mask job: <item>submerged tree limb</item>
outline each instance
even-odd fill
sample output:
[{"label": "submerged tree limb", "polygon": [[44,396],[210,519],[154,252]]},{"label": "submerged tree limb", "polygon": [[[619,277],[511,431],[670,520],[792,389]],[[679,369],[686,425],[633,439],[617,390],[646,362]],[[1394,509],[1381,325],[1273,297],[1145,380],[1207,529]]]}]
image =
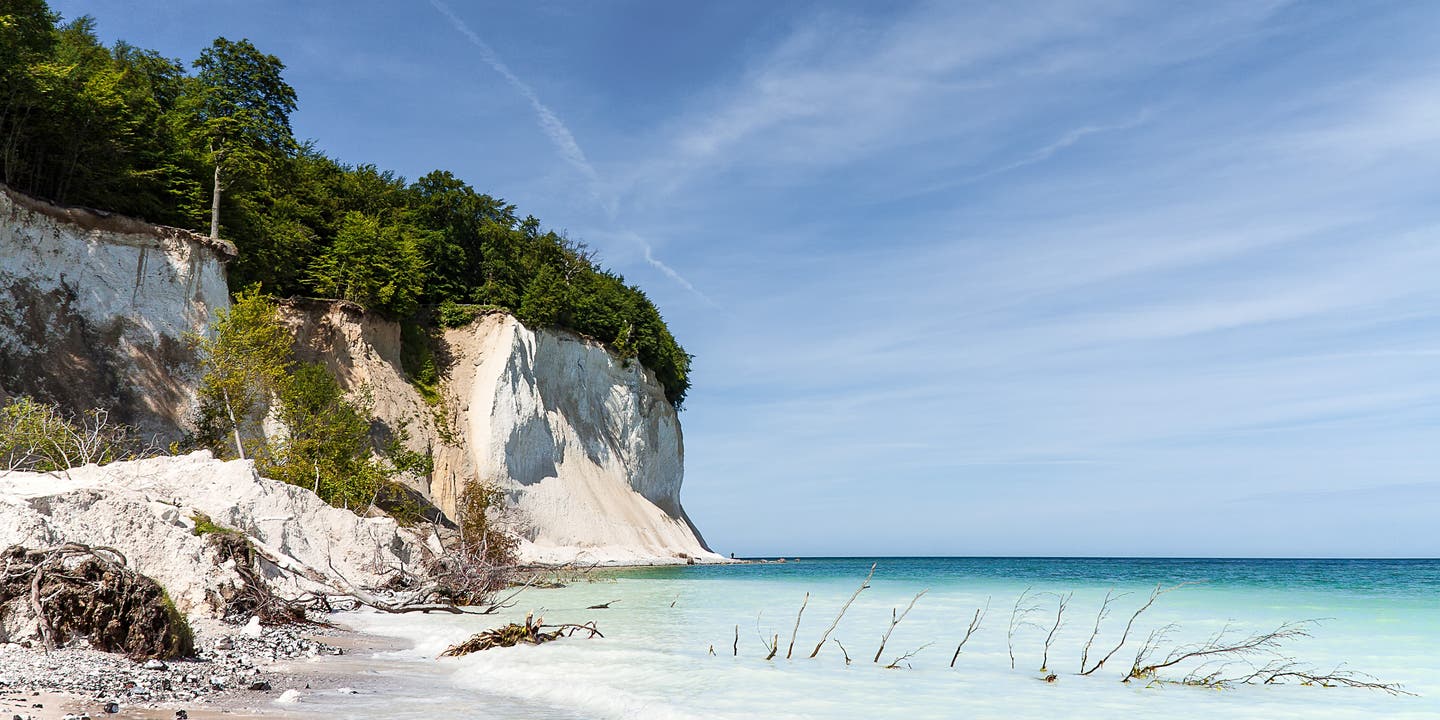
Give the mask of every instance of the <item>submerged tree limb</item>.
[{"label": "submerged tree limb", "polygon": [[866,577],[852,595],[844,604],[841,608],[835,619],[832,623],[825,631],[809,657],[812,659],[816,657],[831,633],[835,630],[847,610],[854,601],[863,590],[869,587],[869,583],[879,563],[873,563]]},{"label": "submerged tree limb", "polygon": [[988,612],[991,598],[987,597],[986,603],[983,608],[977,608],[973,617],[968,626],[965,634],[957,646],[950,662],[950,667],[953,668],[961,651],[965,645],[980,626],[985,616]]},{"label": "submerged tree limb", "polygon": [[809,593],[806,591],[802,604],[798,610],[796,619],[786,656],[787,660],[791,659],[802,616],[805,609],[808,604]]},{"label": "submerged tree limb", "polygon": [[928,589],[919,592],[913,597],[903,613],[896,614],[896,609],[892,608],[892,619],[889,626],[883,636],[879,647],[872,662],[877,663],[886,646],[891,635],[898,624],[904,620],[920,598],[928,592]]}]

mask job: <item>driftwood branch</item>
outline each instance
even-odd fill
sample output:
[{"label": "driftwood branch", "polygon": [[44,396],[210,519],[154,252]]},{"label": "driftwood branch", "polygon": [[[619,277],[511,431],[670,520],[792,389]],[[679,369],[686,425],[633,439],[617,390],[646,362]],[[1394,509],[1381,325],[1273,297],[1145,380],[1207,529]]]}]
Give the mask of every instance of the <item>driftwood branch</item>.
[{"label": "driftwood branch", "polygon": [[1048,673],[1048,653],[1051,647],[1056,633],[1063,623],[1063,615],[1073,594],[1071,593],[1061,595],[1057,593],[1057,608],[1054,622],[1051,626],[1044,643],[1040,672],[1044,673]]},{"label": "driftwood branch", "polygon": [[[1159,597],[1188,583],[1183,583],[1166,588],[1158,583],[1145,603],[1138,608],[1130,617],[1118,642],[1107,654],[1088,669],[1083,667],[1083,662],[1080,675],[1085,676],[1091,675],[1105,665],[1125,644],[1137,619],[1154,604]],[[1097,618],[1097,629],[1099,623],[1101,618]],[[1102,613],[1106,612],[1102,607]]]},{"label": "driftwood branch", "polygon": [[1013,606],[1007,631],[1007,646],[1011,670],[1015,669],[1016,663],[1014,651],[1014,641],[1017,634],[1021,629],[1038,626],[1028,619],[1034,614],[1039,611],[1040,607],[1037,603],[1031,602],[1027,603],[1031,590],[1028,586],[1020,595]]},{"label": "driftwood branch", "polygon": [[1113,588],[1107,592],[1100,608],[1097,613],[1091,633],[1082,649],[1080,668],[1081,674],[1085,674],[1085,670],[1088,664],[1089,653],[1098,634],[1102,623],[1108,617],[1112,603],[1126,594],[1115,596]]},{"label": "driftwood branch", "polygon": [[1175,628],[1170,626],[1157,630],[1142,646],[1125,680],[1156,678],[1159,671],[1187,662],[1198,661],[1208,662],[1220,658],[1241,658],[1275,651],[1286,641],[1310,637],[1309,628],[1319,622],[1312,620],[1283,623],[1274,630],[1232,639],[1228,625],[1205,641],[1196,644],[1177,647],[1158,660],[1154,658],[1156,649]]},{"label": "driftwood branch", "polygon": [[913,608],[918,600],[929,591],[928,589],[921,591],[915,595],[902,613],[896,614],[896,609],[892,607],[892,619],[886,631],[883,636],[879,647],[872,662],[877,664],[893,631],[905,618]]},{"label": "driftwood branch", "polygon": [[871,568],[865,579],[848,600],[844,603],[832,624],[826,630],[809,657],[812,658],[816,657],[831,633],[835,630],[845,613],[853,602],[863,590],[869,587],[869,583],[879,563],[874,563]]},{"label": "driftwood branch", "polygon": [[934,643],[927,643],[919,647],[903,654],[892,661],[883,668],[888,669],[898,669],[902,663],[908,668],[911,667],[907,661],[915,656]]},{"label": "driftwood branch", "polygon": [[973,617],[968,626],[965,634],[957,646],[950,662],[950,667],[953,668],[964,646],[981,625],[990,605],[990,599],[988,596],[984,608],[977,608]]},{"label": "driftwood branch", "polygon": [[805,609],[808,604],[809,593],[806,591],[802,604],[798,610],[786,657],[787,660],[791,659],[802,616]]}]

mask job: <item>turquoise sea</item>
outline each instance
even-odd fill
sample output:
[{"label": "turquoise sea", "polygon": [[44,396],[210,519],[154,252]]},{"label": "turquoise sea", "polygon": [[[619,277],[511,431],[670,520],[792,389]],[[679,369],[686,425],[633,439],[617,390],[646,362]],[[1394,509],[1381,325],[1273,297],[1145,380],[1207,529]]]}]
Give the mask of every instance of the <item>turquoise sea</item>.
[{"label": "turquoise sea", "polygon": [[[295,708],[345,717],[626,718],[1189,718],[1440,718],[1440,560],[1285,560],[1050,558],[804,558],[781,563],[595,571],[561,589],[527,589],[514,607],[497,616],[345,614],[342,621],[363,630],[407,638],[415,647],[386,655],[373,669],[384,682],[354,695],[316,693]],[[1286,642],[1277,652],[1300,667],[1323,671],[1348,669],[1400,684],[1411,696],[1368,689],[1285,685],[1246,685],[1217,690],[1162,682],[1121,682],[1140,645],[1154,629],[1169,628],[1159,652],[1204,640],[1228,627],[1233,637],[1272,630],[1282,623],[1314,619],[1309,636]],[[485,628],[522,618],[530,610],[552,622],[595,621],[606,636],[484,652],[457,659],[435,660],[443,648]],[[1090,662],[1114,649],[1129,618],[1156,587],[1179,585],[1139,617],[1129,639],[1098,672],[1079,676],[1081,654],[1107,592],[1117,597],[1092,644]],[[875,574],[816,658],[809,653],[874,563]],[[872,661],[891,619],[921,591],[927,591],[893,632],[878,663]],[[1039,668],[1060,597],[1070,597],[1048,650],[1048,683]],[[988,606],[984,619],[951,667],[952,656],[976,610]],[[809,593],[792,657],[786,659],[797,611]],[[1021,593],[1035,610],[1009,629]],[[1243,676],[1247,659],[1231,657],[1222,674]],[[1194,665],[1179,665],[1161,678],[1181,679]],[[776,635],[780,643],[775,659],[765,659]],[[898,668],[883,667],[914,651]],[[586,609],[610,601],[610,609]]]}]

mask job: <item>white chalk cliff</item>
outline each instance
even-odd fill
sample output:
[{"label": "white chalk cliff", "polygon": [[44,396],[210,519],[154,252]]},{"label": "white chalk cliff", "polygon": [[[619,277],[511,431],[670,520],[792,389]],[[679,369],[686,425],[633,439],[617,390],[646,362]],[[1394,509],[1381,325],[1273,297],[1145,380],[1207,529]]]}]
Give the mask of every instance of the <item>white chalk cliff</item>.
[{"label": "white chalk cliff", "polygon": [[133,219],[80,208],[57,207],[0,186],[0,400],[15,394],[35,395],[75,408],[103,407],[146,433],[172,438],[193,405],[193,354],[183,336],[206,329],[214,310],[229,305],[224,263],[236,254],[231,244],[179,229],[150,225]]},{"label": "white chalk cliff", "polygon": [[[328,364],[347,388],[369,390],[379,419],[391,428],[407,427],[412,448],[433,452],[436,471],[417,488],[450,516],[468,480],[493,481],[507,492],[525,561],[648,564],[716,561],[682,510],[679,495],[683,474],[683,445],[678,417],[653,375],[635,362],[623,362],[597,342],[563,331],[529,328],[503,312],[484,315],[466,327],[444,331],[439,338],[445,376],[440,404],[429,406],[402,374],[399,326],[342,302],[297,301],[287,305],[286,318],[296,332],[299,357]],[[55,207],[0,186],[0,401],[22,393],[55,400],[74,409],[109,407],[119,419],[166,438],[178,435],[194,402],[195,367],[185,334],[206,332],[214,311],[228,305],[224,266],[234,248],[197,234],[89,210]]]},{"label": "white chalk cliff", "polygon": [[447,330],[438,338],[446,368],[440,406],[428,407],[400,370],[400,331],[397,324],[370,316],[345,303],[294,303],[286,314],[297,333],[301,357],[326,362],[345,385],[370,388],[378,416],[393,427],[405,423],[414,448],[433,452],[436,469],[423,491],[445,512],[451,515],[467,480],[491,480],[507,492],[522,541],[521,554],[526,561],[548,563],[654,564],[716,561],[681,508],[679,493],[683,477],[683,445],[678,416],[655,377],[638,363],[621,361],[599,343],[565,331],[529,329],[510,315],[498,312],[484,315],[465,327]]}]

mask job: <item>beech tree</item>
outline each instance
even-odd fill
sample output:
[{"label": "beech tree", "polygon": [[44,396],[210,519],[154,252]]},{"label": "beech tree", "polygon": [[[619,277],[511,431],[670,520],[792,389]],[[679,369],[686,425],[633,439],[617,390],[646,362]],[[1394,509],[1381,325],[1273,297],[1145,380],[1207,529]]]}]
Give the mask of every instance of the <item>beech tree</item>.
[{"label": "beech tree", "polygon": [[291,153],[296,147],[288,117],[296,109],[296,93],[283,79],[284,64],[275,56],[262,53],[248,40],[232,41],[220,36],[193,63],[198,72],[189,84],[187,98],[188,117],[195,139],[202,144],[209,164],[213,169],[213,183],[210,232],[211,238],[218,238],[220,205],[223,189],[236,178],[255,173],[272,158]]}]

